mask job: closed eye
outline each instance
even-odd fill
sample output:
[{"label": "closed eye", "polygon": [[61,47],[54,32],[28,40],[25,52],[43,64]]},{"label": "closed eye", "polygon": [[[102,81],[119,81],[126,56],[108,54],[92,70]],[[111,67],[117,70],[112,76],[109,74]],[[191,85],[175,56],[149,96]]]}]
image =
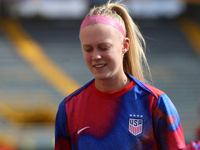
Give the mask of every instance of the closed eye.
[{"label": "closed eye", "polygon": [[90,46],[83,46],[82,49],[87,52],[91,52],[93,48]]},{"label": "closed eye", "polygon": [[99,47],[99,49],[105,51],[105,50],[109,50],[111,48],[108,46],[106,47]]},{"label": "closed eye", "polygon": [[93,50],[89,49],[84,50],[87,52],[91,52]]},{"label": "closed eye", "polygon": [[103,50],[108,50],[110,48],[105,47],[107,48],[100,48]]}]

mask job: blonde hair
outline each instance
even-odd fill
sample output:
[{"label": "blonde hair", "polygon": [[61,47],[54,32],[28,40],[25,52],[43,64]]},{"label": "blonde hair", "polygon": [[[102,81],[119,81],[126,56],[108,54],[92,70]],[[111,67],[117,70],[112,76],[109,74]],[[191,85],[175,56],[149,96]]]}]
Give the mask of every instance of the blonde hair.
[{"label": "blonde hair", "polygon": [[143,48],[147,47],[146,46],[145,41],[137,26],[133,21],[127,10],[124,5],[120,4],[120,2],[115,2],[111,3],[111,0],[109,0],[106,4],[101,6],[92,8],[86,17],[93,15],[100,15],[108,17],[118,22],[122,27],[123,28],[126,35],[130,40],[130,45],[129,49],[125,55],[124,56],[123,63],[123,67],[124,71],[130,74],[140,80],[144,82],[145,82],[145,80],[143,70],[143,62],[151,78],[151,76],[150,71],[145,54]]}]

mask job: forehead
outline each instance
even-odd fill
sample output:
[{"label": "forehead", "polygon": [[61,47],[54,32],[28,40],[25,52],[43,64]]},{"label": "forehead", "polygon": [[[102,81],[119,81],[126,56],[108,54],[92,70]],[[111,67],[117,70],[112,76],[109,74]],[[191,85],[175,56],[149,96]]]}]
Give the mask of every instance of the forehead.
[{"label": "forehead", "polygon": [[85,41],[98,39],[99,40],[113,39],[118,38],[118,40],[120,36],[118,35],[120,34],[118,30],[113,27],[109,25],[101,24],[92,24],[90,25],[89,25],[83,28],[80,32],[80,38],[81,42]]}]

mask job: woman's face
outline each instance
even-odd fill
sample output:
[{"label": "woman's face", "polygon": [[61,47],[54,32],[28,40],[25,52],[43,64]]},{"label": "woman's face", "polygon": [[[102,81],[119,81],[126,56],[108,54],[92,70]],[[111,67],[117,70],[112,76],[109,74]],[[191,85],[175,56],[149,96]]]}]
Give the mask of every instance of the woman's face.
[{"label": "woman's face", "polygon": [[124,53],[128,50],[127,43],[128,42],[125,42],[121,39],[119,34],[115,28],[109,25],[99,24],[94,24],[96,25],[91,25],[87,26],[80,31],[80,40],[81,42],[83,55],[87,65],[89,69],[93,74],[95,77],[95,79],[103,80],[111,78],[117,76],[119,77],[124,73],[123,68],[123,57]]}]

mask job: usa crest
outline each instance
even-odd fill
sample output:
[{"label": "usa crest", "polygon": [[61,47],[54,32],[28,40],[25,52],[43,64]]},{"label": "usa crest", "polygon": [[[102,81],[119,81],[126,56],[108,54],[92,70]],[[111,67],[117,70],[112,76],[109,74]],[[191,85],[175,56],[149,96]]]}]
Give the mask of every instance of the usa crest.
[{"label": "usa crest", "polygon": [[129,118],[129,132],[133,134],[135,136],[136,136],[142,133],[143,129],[143,119],[139,118]]}]

